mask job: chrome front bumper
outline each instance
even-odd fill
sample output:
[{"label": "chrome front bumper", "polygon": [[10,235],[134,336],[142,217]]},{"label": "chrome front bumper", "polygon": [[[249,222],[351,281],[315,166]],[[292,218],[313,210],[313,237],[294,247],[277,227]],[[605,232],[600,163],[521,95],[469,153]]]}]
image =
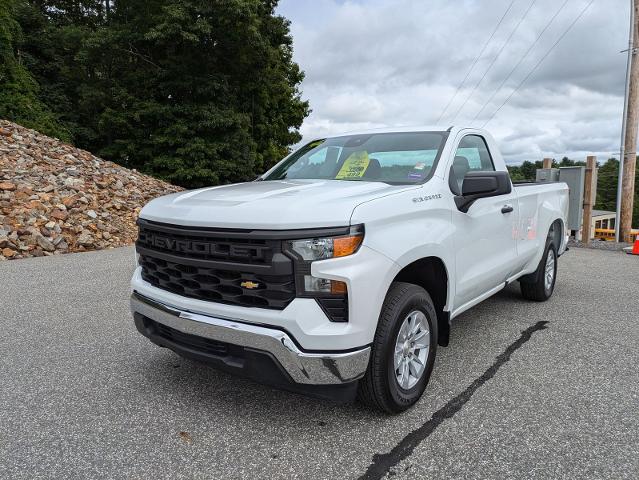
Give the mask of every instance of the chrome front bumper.
[{"label": "chrome front bumper", "polygon": [[131,297],[131,311],[183,333],[256,350],[271,354],[295,383],[309,385],[333,385],[350,383],[362,377],[366,371],[370,355],[370,347],[344,353],[306,353],[299,349],[288,334],[282,331],[264,326],[244,323],[231,319],[225,319],[183,311],[157,302],[134,292]]}]

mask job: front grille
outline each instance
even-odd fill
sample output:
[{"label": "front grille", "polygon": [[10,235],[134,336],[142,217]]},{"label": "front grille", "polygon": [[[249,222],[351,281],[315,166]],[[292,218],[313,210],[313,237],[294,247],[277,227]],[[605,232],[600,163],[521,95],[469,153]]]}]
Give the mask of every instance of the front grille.
[{"label": "front grille", "polygon": [[[332,322],[348,322],[348,295],[308,295],[303,290],[303,274],[310,274],[310,265],[298,261],[295,267],[292,258],[284,252],[283,245],[287,239],[341,235],[348,233],[349,227],[298,231],[280,231],[225,229],[216,229],[170,225],[139,219],[139,235],[136,245],[143,280],[156,287],[178,295],[201,300],[248,307],[255,307],[282,310],[292,302],[298,293],[304,297],[315,299]],[[295,280],[296,273],[298,278],[298,289]]]},{"label": "front grille", "polygon": [[264,238],[237,230],[216,230],[174,226],[139,220],[140,233],[136,245],[140,258],[143,279],[154,286],[182,296],[203,300],[242,306],[283,309],[294,299],[296,294],[292,260],[282,253],[282,241]]},{"label": "front grille", "polygon": [[[223,270],[182,264],[165,260],[148,255],[142,254],[140,258],[143,279],[157,287],[187,297],[236,305],[283,309],[295,298],[295,288],[292,276],[267,276],[236,270]],[[253,289],[245,288],[240,284],[250,282],[258,286]]]}]

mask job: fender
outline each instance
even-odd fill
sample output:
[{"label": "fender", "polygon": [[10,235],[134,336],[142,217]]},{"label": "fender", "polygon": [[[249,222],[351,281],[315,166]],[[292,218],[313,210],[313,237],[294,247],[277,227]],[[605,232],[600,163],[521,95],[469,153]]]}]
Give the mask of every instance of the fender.
[{"label": "fender", "polygon": [[[451,212],[446,199],[449,194],[444,188],[443,180],[434,178],[418,190],[405,192],[367,202],[357,206],[353,213],[351,223],[365,223],[367,231],[363,244],[396,262],[398,272],[409,264],[426,257],[435,257],[441,260],[446,270],[448,277],[447,300],[444,309],[447,311],[455,294],[455,259],[454,252],[451,248],[454,230],[451,220]],[[393,281],[392,277],[385,286],[387,291]],[[422,201],[415,201],[416,197]]]}]

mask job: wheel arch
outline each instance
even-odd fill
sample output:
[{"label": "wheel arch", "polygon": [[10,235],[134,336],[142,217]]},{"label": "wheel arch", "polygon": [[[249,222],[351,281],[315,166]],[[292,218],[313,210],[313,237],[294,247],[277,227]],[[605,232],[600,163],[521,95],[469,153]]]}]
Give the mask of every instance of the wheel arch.
[{"label": "wheel arch", "polygon": [[550,225],[548,232],[548,238],[552,239],[554,245],[558,253],[562,247],[564,228],[564,224],[562,218],[556,218]]},{"label": "wheel arch", "polygon": [[447,346],[449,342],[450,322],[450,312],[445,311],[450,291],[449,281],[450,277],[444,261],[440,257],[431,256],[418,259],[403,267],[397,274],[392,282],[404,282],[414,284],[423,288],[428,292],[432,299],[437,313],[438,331],[438,344],[441,346]]}]

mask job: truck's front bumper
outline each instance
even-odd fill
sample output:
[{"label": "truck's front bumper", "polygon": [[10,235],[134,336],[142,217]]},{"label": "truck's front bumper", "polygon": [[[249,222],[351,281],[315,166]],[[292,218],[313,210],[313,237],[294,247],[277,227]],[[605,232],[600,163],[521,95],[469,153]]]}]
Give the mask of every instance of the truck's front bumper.
[{"label": "truck's front bumper", "polygon": [[335,386],[351,384],[363,376],[367,368],[370,354],[370,347],[344,352],[303,352],[285,331],[230,319],[226,319],[184,311],[158,302],[133,292],[131,299],[131,307],[137,329],[156,344],[169,348],[185,356],[218,364],[260,380],[262,364],[268,363],[265,359],[271,359],[291,384],[303,385]]}]

